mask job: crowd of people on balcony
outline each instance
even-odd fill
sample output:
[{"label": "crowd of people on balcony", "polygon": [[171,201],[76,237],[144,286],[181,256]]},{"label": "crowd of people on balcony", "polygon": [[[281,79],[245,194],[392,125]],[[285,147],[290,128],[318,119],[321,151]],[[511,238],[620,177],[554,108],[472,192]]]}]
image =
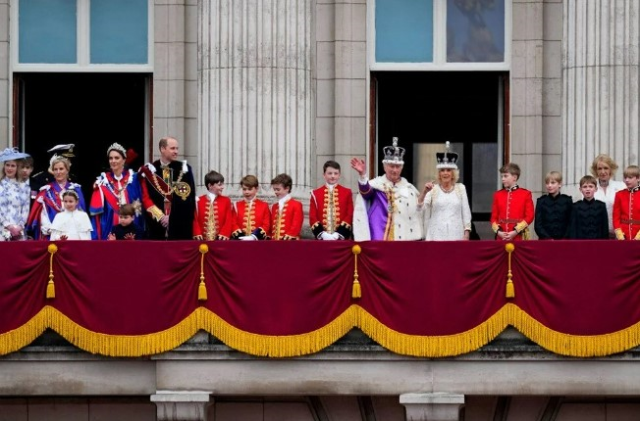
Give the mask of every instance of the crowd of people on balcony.
[{"label": "crowd of people on balcony", "polygon": [[[133,152],[114,142],[107,151],[109,170],[100,174],[94,184],[88,207],[80,185],[73,182],[71,171],[74,145],[59,145],[52,148],[48,171],[31,176],[34,162],[30,156],[14,148],[6,148],[0,155],[0,221],[2,232],[0,240],[44,239],[49,240],[236,240],[247,241],[300,239],[304,218],[302,203],[291,196],[293,181],[289,174],[279,174],[270,181],[276,200],[271,206],[258,198],[259,181],[255,175],[247,175],[241,179],[242,199],[234,203],[224,195],[225,177],[216,171],[210,171],[203,177],[207,193],[197,198],[192,168],[179,158],[179,141],[167,136],[159,141],[159,159],[140,168],[137,172],[126,166]],[[351,168],[358,173],[358,190],[354,204],[352,190],[340,184],[341,168],[336,161],[327,161],[323,167],[324,184],[310,193],[308,222],[314,238],[325,241],[346,240],[448,241],[472,239],[473,233],[470,208],[466,188],[459,182],[458,157],[447,141],[445,151],[436,154],[437,179],[428,182],[419,190],[402,176],[405,151],[394,137],[392,144],[383,149],[383,175],[368,179],[365,161],[356,157],[351,160]],[[580,181],[581,199],[574,203],[570,197],[561,193],[562,175],[556,171],[549,172],[545,179],[547,194],[538,198],[535,209],[531,192],[519,186],[520,167],[511,162],[499,169],[503,188],[494,193],[490,223],[497,240],[508,241],[531,239],[530,227],[533,223],[538,238],[544,240],[575,239],[606,239],[635,240],[640,238],[640,196],[636,199],[640,181],[640,169],[633,164],[624,170],[624,183],[613,179],[618,167],[609,155],[596,156],[591,168],[592,175],[585,175]]]}]

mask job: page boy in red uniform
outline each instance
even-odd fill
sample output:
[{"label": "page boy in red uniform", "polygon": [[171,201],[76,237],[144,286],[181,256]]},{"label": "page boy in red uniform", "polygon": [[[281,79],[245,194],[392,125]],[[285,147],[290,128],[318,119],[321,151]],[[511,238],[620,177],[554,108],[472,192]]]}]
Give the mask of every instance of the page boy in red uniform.
[{"label": "page boy in red uniform", "polygon": [[234,203],[233,209],[235,226],[236,228],[232,235],[232,239],[236,239],[248,241],[269,239],[269,235],[271,228],[271,218],[269,206],[266,202],[256,198],[259,186],[259,182],[256,176],[252,175],[248,175],[243,177],[240,183],[242,190],[243,199]]},{"label": "page boy in red uniform", "polygon": [[209,191],[208,193],[199,197],[196,206],[193,228],[194,239],[210,241],[219,240],[229,240],[233,230],[233,218],[231,201],[228,197],[222,196],[224,185],[224,177],[216,171],[211,171],[206,174],[204,179],[205,185]]},{"label": "page boy in red uniform", "polygon": [[515,240],[525,240],[529,239],[529,233],[528,226],[534,221],[534,209],[532,195],[529,190],[519,187],[517,183],[521,173],[518,164],[509,163],[503,166],[500,170],[502,183],[504,188],[494,193],[491,220],[492,228],[496,235],[496,240],[512,241]]},{"label": "page boy in red uniform", "polygon": [[322,240],[339,240],[350,239],[352,235],[353,203],[353,196],[351,190],[339,184],[340,174],[340,165],[335,161],[327,161],[323,167],[323,174],[326,184],[312,191],[310,201],[309,222],[313,233],[316,238]]},{"label": "page boy in red uniform", "polygon": [[613,224],[615,235],[618,240],[640,240],[640,193],[640,167],[633,165],[627,167],[624,172],[624,182],[627,188],[616,193],[613,209]]},{"label": "page boy in red uniform", "polygon": [[278,200],[272,207],[272,223],[271,238],[274,240],[299,240],[303,221],[303,208],[301,203],[291,197],[292,180],[290,176],[286,174],[278,174],[271,182],[272,188]]}]

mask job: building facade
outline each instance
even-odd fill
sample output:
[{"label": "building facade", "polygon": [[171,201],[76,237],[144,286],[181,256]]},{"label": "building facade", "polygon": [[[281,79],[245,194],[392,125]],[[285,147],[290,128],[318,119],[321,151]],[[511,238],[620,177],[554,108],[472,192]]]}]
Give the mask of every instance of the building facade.
[{"label": "building facade", "polygon": [[[158,156],[157,139],[170,134],[181,141],[181,153],[193,165],[198,181],[212,168],[222,173],[234,187],[244,175],[252,173],[260,178],[262,196],[269,197],[269,180],[282,171],[294,177],[293,195],[307,204],[310,191],[322,182],[322,163],[331,158],[342,164],[343,183],[354,188],[358,179],[348,163],[353,156],[367,160],[371,176],[381,171],[379,152],[396,135],[408,152],[404,175],[418,186],[434,176],[435,154],[447,140],[462,157],[462,179],[469,192],[475,220],[489,220],[491,193],[499,187],[498,167],[506,162],[517,162],[523,170],[520,184],[541,195],[545,173],[561,169],[570,195],[596,155],[608,152],[621,167],[639,162],[638,103],[640,4],[633,0],[315,0],[56,0],[0,0],[0,147],[16,146],[33,154],[39,169],[46,160],[45,150],[58,143],[76,143],[76,171],[87,186],[106,164],[106,147],[115,141],[136,150],[142,163]],[[204,419],[208,419],[421,420],[581,420],[630,419],[639,406],[635,352],[596,360],[565,359],[528,345],[526,340],[512,333],[473,355],[443,360],[412,359],[394,355],[359,337],[312,356],[290,360],[255,359],[233,351],[204,334],[178,350],[148,359],[111,359],[87,355],[52,337],[0,360],[0,420]]]}]

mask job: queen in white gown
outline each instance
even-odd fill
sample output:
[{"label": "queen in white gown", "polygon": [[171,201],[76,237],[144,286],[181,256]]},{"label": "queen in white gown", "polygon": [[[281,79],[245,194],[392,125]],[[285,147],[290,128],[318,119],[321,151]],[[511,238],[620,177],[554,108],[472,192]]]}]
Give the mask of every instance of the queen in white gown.
[{"label": "queen in white gown", "polygon": [[447,153],[437,153],[438,184],[431,182],[426,183],[420,197],[424,197],[423,205],[425,241],[445,241],[468,240],[471,230],[471,213],[465,186],[457,182],[459,175],[457,164],[458,154],[448,151],[450,142],[447,142]]}]

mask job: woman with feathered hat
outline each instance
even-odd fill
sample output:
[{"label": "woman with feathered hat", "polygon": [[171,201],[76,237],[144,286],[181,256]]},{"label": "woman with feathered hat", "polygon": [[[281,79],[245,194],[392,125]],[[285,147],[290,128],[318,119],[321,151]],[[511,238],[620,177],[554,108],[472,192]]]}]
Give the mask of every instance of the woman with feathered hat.
[{"label": "woman with feathered hat", "polygon": [[107,240],[112,228],[119,223],[118,216],[120,206],[127,204],[133,205],[135,211],[134,222],[140,232],[144,232],[144,218],[142,214],[141,195],[141,189],[137,173],[126,167],[129,152],[123,146],[114,142],[107,150],[110,171],[102,173],[95,182],[90,204],[90,214],[93,227],[92,235],[93,239]]}]

